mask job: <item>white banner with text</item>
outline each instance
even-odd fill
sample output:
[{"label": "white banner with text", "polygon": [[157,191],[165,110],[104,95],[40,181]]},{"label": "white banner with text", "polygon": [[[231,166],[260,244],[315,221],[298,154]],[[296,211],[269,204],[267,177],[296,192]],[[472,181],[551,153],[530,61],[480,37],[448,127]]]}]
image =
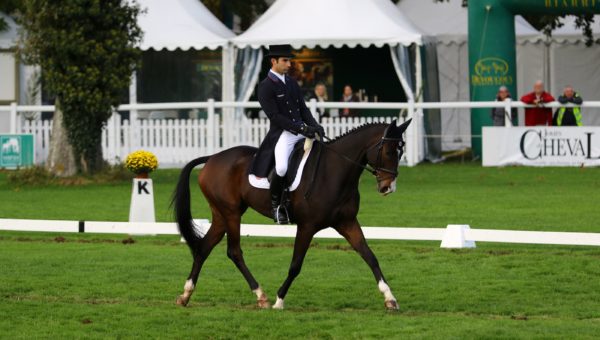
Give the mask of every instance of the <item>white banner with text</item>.
[{"label": "white banner with text", "polygon": [[522,165],[533,166],[600,166],[600,127],[546,127],[542,126],[536,127],[484,127],[482,133],[482,166],[491,166]]}]

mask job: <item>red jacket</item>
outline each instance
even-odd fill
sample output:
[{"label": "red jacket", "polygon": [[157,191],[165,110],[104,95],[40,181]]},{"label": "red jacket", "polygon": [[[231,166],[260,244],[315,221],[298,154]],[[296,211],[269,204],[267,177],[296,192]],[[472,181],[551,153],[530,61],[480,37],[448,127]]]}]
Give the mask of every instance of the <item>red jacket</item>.
[{"label": "red jacket", "polygon": [[[525,125],[528,126],[544,125],[551,126],[552,124],[552,108],[537,107],[532,108],[525,108]],[[521,102],[528,104],[535,104],[536,95],[533,91],[521,97]],[[540,97],[542,103],[548,103],[556,100],[552,95],[547,92],[543,92]]]}]

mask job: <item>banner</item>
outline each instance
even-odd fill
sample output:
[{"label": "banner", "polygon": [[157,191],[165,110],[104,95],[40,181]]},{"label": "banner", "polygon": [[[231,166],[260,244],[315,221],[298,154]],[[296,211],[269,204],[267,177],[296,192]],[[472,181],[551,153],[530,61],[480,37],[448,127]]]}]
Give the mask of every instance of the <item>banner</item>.
[{"label": "banner", "polygon": [[2,134],[0,137],[0,169],[16,169],[31,166],[34,164],[34,148],[33,135],[29,134]]},{"label": "banner", "polygon": [[600,127],[541,127],[484,127],[482,135],[483,140],[482,157],[483,166],[524,165],[531,166],[600,166]]}]

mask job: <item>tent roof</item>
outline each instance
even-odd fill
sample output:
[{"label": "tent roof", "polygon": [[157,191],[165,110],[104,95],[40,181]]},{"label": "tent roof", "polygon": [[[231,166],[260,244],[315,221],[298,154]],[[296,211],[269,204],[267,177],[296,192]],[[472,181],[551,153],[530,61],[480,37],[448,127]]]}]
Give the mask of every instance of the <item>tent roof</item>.
[{"label": "tent roof", "polygon": [[0,11],[0,15],[8,25],[6,30],[0,32],[0,49],[8,49],[13,47],[17,45],[18,35],[18,29],[19,27],[12,18],[5,14]]},{"label": "tent roof", "polygon": [[226,45],[229,39],[236,35],[222,23],[198,0],[139,0],[141,8],[146,9],[146,13],[141,13],[138,22],[144,34],[141,46],[142,50],[152,49],[159,50],[163,49],[172,50],[178,49],[186,50],[193,48],[199,50],[204,48],[215,49]]},{"label": "tent roof", "polygon": [[[462,6],[462,0],[452,0],[441,2],[435,2],[432,0],[401,0],[397,6],[424,34],[435,36],[440,40],[447,43],[456,42],[465,42],[468,32],[468,9]],[[518,15],[515,18],[515,33],[520,39],[535,40],[541,39],[541,34],[522,17]]]},{"label": "tent roof", "polygon": [[312,48],[316,46],[323,47],[333,46],[338,47],[345,45],[352,47],[360,46],[367,47],[372,44],[378,47],[398,44],[409,45],[413,43],[422,44],[422,35],[418,30],[400,11],[390,0],[277,0],[247,31],[231,40],[235,45],[242,48],[248,46],[255,48],[272,44],[290,44],[295,48],[307,47]]}]

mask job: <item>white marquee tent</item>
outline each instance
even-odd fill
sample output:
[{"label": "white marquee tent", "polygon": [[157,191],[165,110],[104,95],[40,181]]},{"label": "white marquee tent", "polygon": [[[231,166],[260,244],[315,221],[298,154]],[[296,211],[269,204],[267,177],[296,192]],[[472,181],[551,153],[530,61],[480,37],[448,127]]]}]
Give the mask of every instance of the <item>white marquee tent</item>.
[{"label": "white marquee tent", "polygon": [[[16,46],[18,35],[18,27],[12,18],[0,12],[0,16],[7,24],[7,29],[1,32],[0,33],[0,102],[8,102],[14,100],[18,91],[15,87],[18,75],[14,54],[11,50]],[[0,112],[0,133],[9,131],[9,116],[7,112]]]},{"label": "white marquee tent", "polygon": [[[232,56],[233,52],[227,42],[236,35],[219,20],[198,0],[174,0],[170,1],[160,0],[139,0],[140,7],[145,10],[138,19],[138,24],[144,33],[140,48],[144,50],[154,49],[158,51],[164,49],[171,51],[176,49],[187,50],[192,49],[199,50],[207,48],[212,50],[222,48],[222,95],[224,100],[231,100],[229,86],[233,86],[231,79],[232,75]],[[130,103],[136,103],[137,99],[135,78],[133,78],[130,90]],[[131,113],[135,115],[136,111]]]},{"label": "white marquee tent", "polygon": [[[415,84],[412,84],[407,46],[413,44],[420,45],[424,43],[423,35],[401,12],[390,0],[277,0],[247,31],[232,39],[234,46],[241,48],[250,47],[256,49],[273,44],[290,44],[297,49],[304,47],[312,48],[317,47],[326,48],[330,46],[338,48],[345,46],[352,48],[357,46],[368,47],[372,45],[379,47],[389,46],[392,60],[404,91],[409,99],[415,100],[415,90],[422,87],[420,57],[417,57]],[[246,96],[237,96],[243,99],[248,98],[257,80],[255,75],[252,82],[240,86],[247,90]],[[419,141],[419,160],[424,156],[423,143]],[[260,63],[253,72],[257,74],[260,70]],[[418,126],[422,124],[412,124]]]},{"label": "white marquee tent", "polygon": [[142,50],[152,49],[157,50],[165,49],[172,51],[176,49],[187,50],[192,48],[198,50],[206,48],[210,49],[223,48],[227,46],[228,40],[236,35],[220,21],[198,0],[176,0],[172,1],[158,0],[139,0],[141,7],[146,9],[146,13],[140,15],[138,23],[144,34],[141,46]]},{"label": "white marquee tent", "polygon": [[[398,3],[398,7],[423,33],[436,38],[437,44],[438,63],[440,90],[440,100],[445,101],[469,101],[468,62],[468,47],[467,43],[468,21],[468,9],[461,6],[463,0],[451,0],[447,2],[435,2],[431,0],[403,0]],[[541,79],[542,75],[536,66],[538,61],[522,57],[536,52],[539,48],[536,44],[541,41],[542,37],[539,32],[528,23],[520,16],[515,16],[515,29],[517,37],[517,77],[518,93],[522,93],[530,87],[531,79]],[[443,109],[442,114],[442,150],[450,150],[470,147],[470,111],[463,109]]]}]

